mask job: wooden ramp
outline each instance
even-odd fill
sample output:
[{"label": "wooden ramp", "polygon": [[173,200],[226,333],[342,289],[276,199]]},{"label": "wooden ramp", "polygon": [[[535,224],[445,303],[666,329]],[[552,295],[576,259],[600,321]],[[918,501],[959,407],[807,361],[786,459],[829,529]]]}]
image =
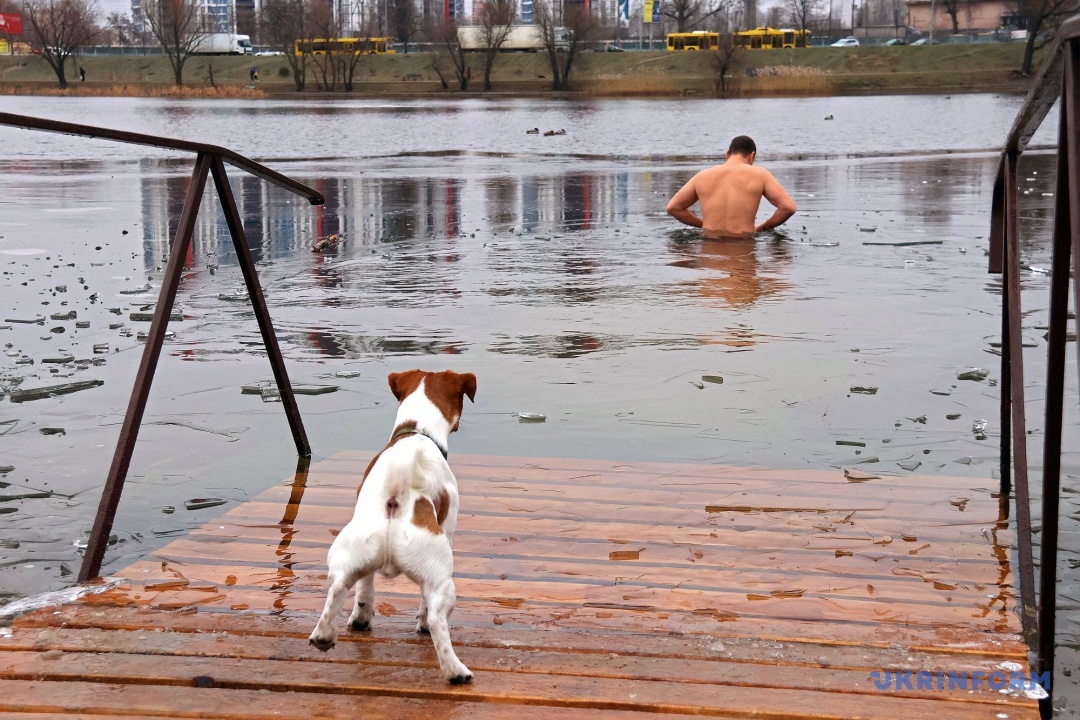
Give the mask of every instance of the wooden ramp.
[{"label": "wooden ramp", "polygon": [[923,686],[877,689],[871,672],[991,673],[1008,661],[1027,667],[1014,602],[1008,531],[986,480],[907,476],[849,482],[840,471],[802,472],[708,466],[451,455],[463,495],[455,545],[455,577],[459,598],[451,632],[459,655],[477,676],[470,686],[451,686],[441,679],[430,640],[415,634],[416,588],[406,579],[376,580],[377,614],[370,633],[342,631],[337,647],[324,655],[306,642],[324,599],[325,555],[333,536],[350,517],[358,478],[371,454],[345,452],[319,463],[122,571],[121,586],[68,605],[23,615],[0,645],[0,719],[51,716],[116,717],[583,718],[645,718],[647,714],[769,718],[1037,718],[1036,703],[1016,693]]}]

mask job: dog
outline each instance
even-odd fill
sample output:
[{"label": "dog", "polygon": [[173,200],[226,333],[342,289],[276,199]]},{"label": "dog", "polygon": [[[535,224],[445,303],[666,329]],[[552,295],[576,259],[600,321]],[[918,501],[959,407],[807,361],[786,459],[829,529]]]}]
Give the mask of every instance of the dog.
[{"label": "dog", "polygon": [[349,589],[356,585],[355,603],[348,623],[353,631],[368,631],[374,612],[374,572],[389,578],[403,573],[421,587],[421,600],[416,630],[431,635],[442,673],[451,684],[469,683],[474,675],[458,658],[451,644],[448,620],[457,600],[453,580],[452,536],[455,529],[459,502],[457,482],[447,462],[449,433],[457,431],[465,397],[474,402],[477,381],[474,374],[449,371],[434,373],[417,369],[388,375],[389,388],[400,403],[393,431],[386,447],[369,463],[360,485],[353,517],[335,538],[328,553],[328,596],[319,620],[308,641],[322,652],[334,647],[337,637],[336,620]]}]

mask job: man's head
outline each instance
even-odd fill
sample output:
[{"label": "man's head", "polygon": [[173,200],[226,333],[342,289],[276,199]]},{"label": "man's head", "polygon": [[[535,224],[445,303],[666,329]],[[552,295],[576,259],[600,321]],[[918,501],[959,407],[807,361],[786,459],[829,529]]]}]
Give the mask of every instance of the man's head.
[{"label": "man's head", "polygon": [[756,145],[751,137],[744,135],[733,137],[725,157],[729,158],[733,155],[739,155],[748,162],[752,164],[756,155]]}]

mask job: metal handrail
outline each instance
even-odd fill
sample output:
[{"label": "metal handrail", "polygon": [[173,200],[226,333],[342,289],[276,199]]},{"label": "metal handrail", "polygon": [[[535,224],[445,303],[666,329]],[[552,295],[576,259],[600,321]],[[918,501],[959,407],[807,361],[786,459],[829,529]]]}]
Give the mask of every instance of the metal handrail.
[{"label": "metal handrail", "polygon": [[[993,192],[990,243],[989,272],[1002,274],[1001,462],[1001,498],[1006,507],[1015,483],[1015,494],[1021,614],[1025,638],[1035,654],[1035,673],[1050,675],[1049,695],[1039,701],[1041,718],[1053,717],[1053,679],[1055,654],[1057,554],[1059,527],[1059,504],[1070,256],[1080,265],[1080,16],[1073,16],[1062,25],[1015,120],[1003,148]],[[1035,593],[1028,472],[1022,341],[1018,216],[1017,161],[1059,96],[1061,97],[1052,255],[1043,458],[1041,550],[1038,597]],[[1075,283],[1076,306],[1080,307],[1080,282]]]},{"label": "metal handrail", "polygon": [[204,143],[90,126],[79,124],[0,112],[0,125],[85,137],[109,140],[117,142],[174,150],[219,157],[225,162],[291,192],[306,198],[313,205],[321,205],[325,202],[322,194],[309,187],[233,151],[219,146]]},{"label": "metal handrail", "polygon": [[324,197],[315,190],[228,149],[208,144],[0,112],[0,126],[58,133],[194,153],[196,158],[152,321],[109,471],[78,577],[80,582],[90,581],[99,574],[145,409],[157,364],[208,178],[212,177],[244,278],[299,456],[309,458],[311,451],[276,337],[225,168],[225,162],[306,199],[313,205],[323,205]]}]

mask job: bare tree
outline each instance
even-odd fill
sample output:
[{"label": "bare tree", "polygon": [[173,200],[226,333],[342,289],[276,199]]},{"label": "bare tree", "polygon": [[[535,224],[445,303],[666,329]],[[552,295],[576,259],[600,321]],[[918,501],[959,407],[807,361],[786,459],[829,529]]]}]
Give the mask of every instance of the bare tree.
[{"label": "bare tree", "polygon": [[549,61],[553,77],[552,89],[558,91],[569,90],[569,81],[574,62],[580,50],[595,34],[597,23],[584,4],[575,3],[564,5],[563,18],[564,26],[557,26],[552,9],[546,2],[536,2],[534,6],[534,23],[540,31],[544,51]]},{"label": "bare tree", "polygon": [[735,42],[735,36],[731,33],[723,33],[720,38],[719,44],[715,51],[710,52],[709,57],[715,72],[715,91],[718,96],[725,96],[728,90],[727,81],[729,73],[739,60],[741,56],[741,46]]},{"label": "bare tree", "polygon": [[92,44],[99,35],[97,10],[91,0],[26,0],[23,4],[23,13],[27,26],[24,30],[24,35],[31,48],[47,62],[57,76],[60,88],[68,88],[65,72],[66,61],[81,48]]},{"label": "bare tree", "polygon": [[952,34],[959,34],[959,29],[958,17],[961,7],[962,0],[941,0],[942,6],[951,19],[952,25]]},{"label": "bare tree", "polygon": [[1078,5],[1077,0],[1017,0],[1017,9],[1027,20],[1027,38],[1021,72],[1025,75],[1031,74],[1034,53],[1045,41],[1040,35],[1044,29],[1048,30],[1056,28],[1066,16],[1077,11]]},{"label": "bare tree", "polygon": [[481,6],[478,16],[481,38],[484,44],[484,67],[483,90],[488,91],[492,90],[491,75],[493,66],[497,57],[509,35],[515,11],[515,5],[514,0],[489,0]]},{"label": "bare tree", "polygon": [[421,31],[422,19],[414,0],[392,0],[392,5],[390,9],[390,16],[396,40],[403,44],[403,50],[407,55],[409,43]]},{"label": "bare tree", "polygon": [[[364,49],[348,53],[342,58],[343,78],[345,89],[348,91],[354,91],[354,80],[357,70],[365,66],[365,60],[368,56],[368,50]],[[373,35],[374,29],[369,17],[365,19],[359,30],[359,35],[362,40],[369,38]]]},{"label": "bare tree", "polygon": [[183,72],[184,66],[189,58],[210,33],[204,22],[198,0],[142,0],[142,8],[145,15],[146,23],[153,35],[161,45],[174,72],[174,81],[177,86],[183,86]]},{"label": "bare tree", "polygon": [[[790,21],[796,30],[803,31],[808,30],[813,22],[820,13],[822,3],[821,0],[786,0],[786,8],[790,17]],[[951,0],[954,2],[959,2],[959,0]]]},{"label": "bare tree", "polygon": [[427,34],[436,48],[436,56],[433,62],[433,67],[445,86],[442,69],[443,65],[448,61],[452,64],[459,90],[463,92],[467,90],[470,78],[469,68],[466,62],[465,54],[460,42],[456,23],[452,20],[431,20],[428,25]]},{"label": "bare tree", "polygon": [[[334,12],[333,6],[323,0],[307,0],[305,11],[307,19],[305,26],[305,43],[309,45],[316,39],[329,40],[336,39],[340,34],[340,24]],[[318,90],[335,90],[338,80],[340,56],[334,49],[329,48],[324,52],[312,52],[311,60],[315,70],[315,82]]]},{"label": "bare tree", "polygon": [[676,26],[676,32],[683,33],[700,24],[709,18],[725,12],[732,0],[671,0],[662,4],[661,15],[674,21]]},{"label": "bare tree", "polygon": [[108,14],[105,20],[105,32],[108,36],[107,40],[110,45],[125,47],[135,44],[135,34],[133,23],[129,15],[118,12],[113,12]]},{"label": "bare tree", "polygon": [[259,22],[264,41],[277,51],[283,52],[292,74],[297,91],[303,91],[306,83],[306,69],[309,56],[308,47],[298,46],[297,42],[307,37],[307,14],[304,0],[264,0],[260,11]]}]

